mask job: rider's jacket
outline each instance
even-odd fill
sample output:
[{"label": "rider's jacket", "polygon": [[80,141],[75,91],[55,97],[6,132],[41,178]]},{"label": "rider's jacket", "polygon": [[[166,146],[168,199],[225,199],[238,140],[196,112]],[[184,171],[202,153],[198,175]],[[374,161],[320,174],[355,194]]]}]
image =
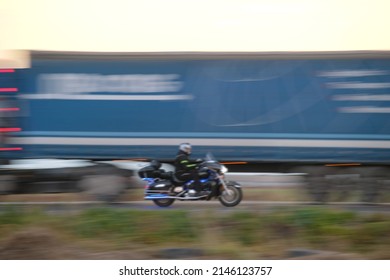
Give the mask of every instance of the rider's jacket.
[{"label": "rider's jacket", "polygon": [[190,160],[189,157],[189,155],[183,151],[180,150],[177,154],[175,160],[174,164],[175,166],[175,171],[176,175],[182,175],[182,174],[190,172],[195,169],[197,165],[196,162],[198,161],[194,160]]}]

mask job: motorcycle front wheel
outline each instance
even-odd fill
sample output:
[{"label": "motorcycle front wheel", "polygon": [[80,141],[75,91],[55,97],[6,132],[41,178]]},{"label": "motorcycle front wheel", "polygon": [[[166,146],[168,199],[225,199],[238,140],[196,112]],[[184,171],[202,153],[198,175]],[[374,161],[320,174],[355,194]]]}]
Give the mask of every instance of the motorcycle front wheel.
[{"label": "motorcycle front wheel", "polygon": [[174,200],[174,199],[165,198],[163,199],[153,199],[153,201],[157,206],[162,207],[167,207],[173,204]]},{"label": "motorcycle front wheel", "polygon": [[226,206],[227,207],[232,207],[238,205],[241,201],[243,197],[242,189],[240,187],[236,187],[235,184],[231,183],[227,183],[227,190],[222,190],[220,195],[218,198],[222,205]]}]

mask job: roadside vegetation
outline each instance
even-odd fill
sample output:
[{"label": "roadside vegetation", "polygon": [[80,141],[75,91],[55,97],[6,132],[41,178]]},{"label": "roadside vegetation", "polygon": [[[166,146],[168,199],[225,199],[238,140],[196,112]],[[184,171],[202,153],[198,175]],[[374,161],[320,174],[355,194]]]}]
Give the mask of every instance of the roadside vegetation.
[{"label": "roadside vegetation", "polygon": [[[331,258],[352,259],[390,259],[390,220],[388,214],[359,214],[352,212],[305,206],[290,211],[274,210],[270,213],[247,211],[225,211],[211,210],[189,211],[170,209],[164,209],[160,211],[117,209],[102,206],[72,213],[62,214],[47,213],[38,208],[23,211],[11,207],[0,212],[0,259],[116,259],[124,258],[131,259],[152,259],[165,258],[158,253],[165,248],[194,248],[202,252],[198,258],[209,259],[285,259],[293,257],[289,254],[290,249],[298,248],[338,252]],[[68,248],[65,254],[61,252],[64,248]]]}]

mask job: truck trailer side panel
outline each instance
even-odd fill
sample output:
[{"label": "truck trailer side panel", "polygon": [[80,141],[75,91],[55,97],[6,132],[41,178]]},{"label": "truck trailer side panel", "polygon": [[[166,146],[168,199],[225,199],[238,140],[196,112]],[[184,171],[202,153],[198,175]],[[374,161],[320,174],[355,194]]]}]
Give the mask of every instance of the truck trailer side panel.
[{"label": "truck trailer side panel", "polygon": [[191,142],[195,147],[193,156],[201,156],[211,150],[216,157],[224,161],[231,160],[282,162],[300,161],[313,162],[355,162],[388,163],[390,158],[390,54],[337,55],[321,54],[284,56],[272,55],[191,55],[129,56],[53,54],[47,56],[37,53],[31,59],[31,68],[16,71],[19,87],[17,95],[27,112],[27,116],[20,118],[22,131],[13,135],[13,144],[23,146],[23,157],[102,158],[146,158],[173,159],[179,142]]}]

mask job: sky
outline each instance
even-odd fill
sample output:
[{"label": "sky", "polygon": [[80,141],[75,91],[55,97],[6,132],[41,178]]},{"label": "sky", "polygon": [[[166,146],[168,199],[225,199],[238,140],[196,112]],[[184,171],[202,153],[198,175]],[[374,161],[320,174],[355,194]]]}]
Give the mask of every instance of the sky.
[{"label": "sky", "polygon": [[138,52],[179,51],[229,51],[236,52],[287,51],[376,50],[390,50],[390,38],[389,34],[390,24],[390,1],[385,0],[210,0],[0,0],[0,49],[54,50],[67,51]]}]

